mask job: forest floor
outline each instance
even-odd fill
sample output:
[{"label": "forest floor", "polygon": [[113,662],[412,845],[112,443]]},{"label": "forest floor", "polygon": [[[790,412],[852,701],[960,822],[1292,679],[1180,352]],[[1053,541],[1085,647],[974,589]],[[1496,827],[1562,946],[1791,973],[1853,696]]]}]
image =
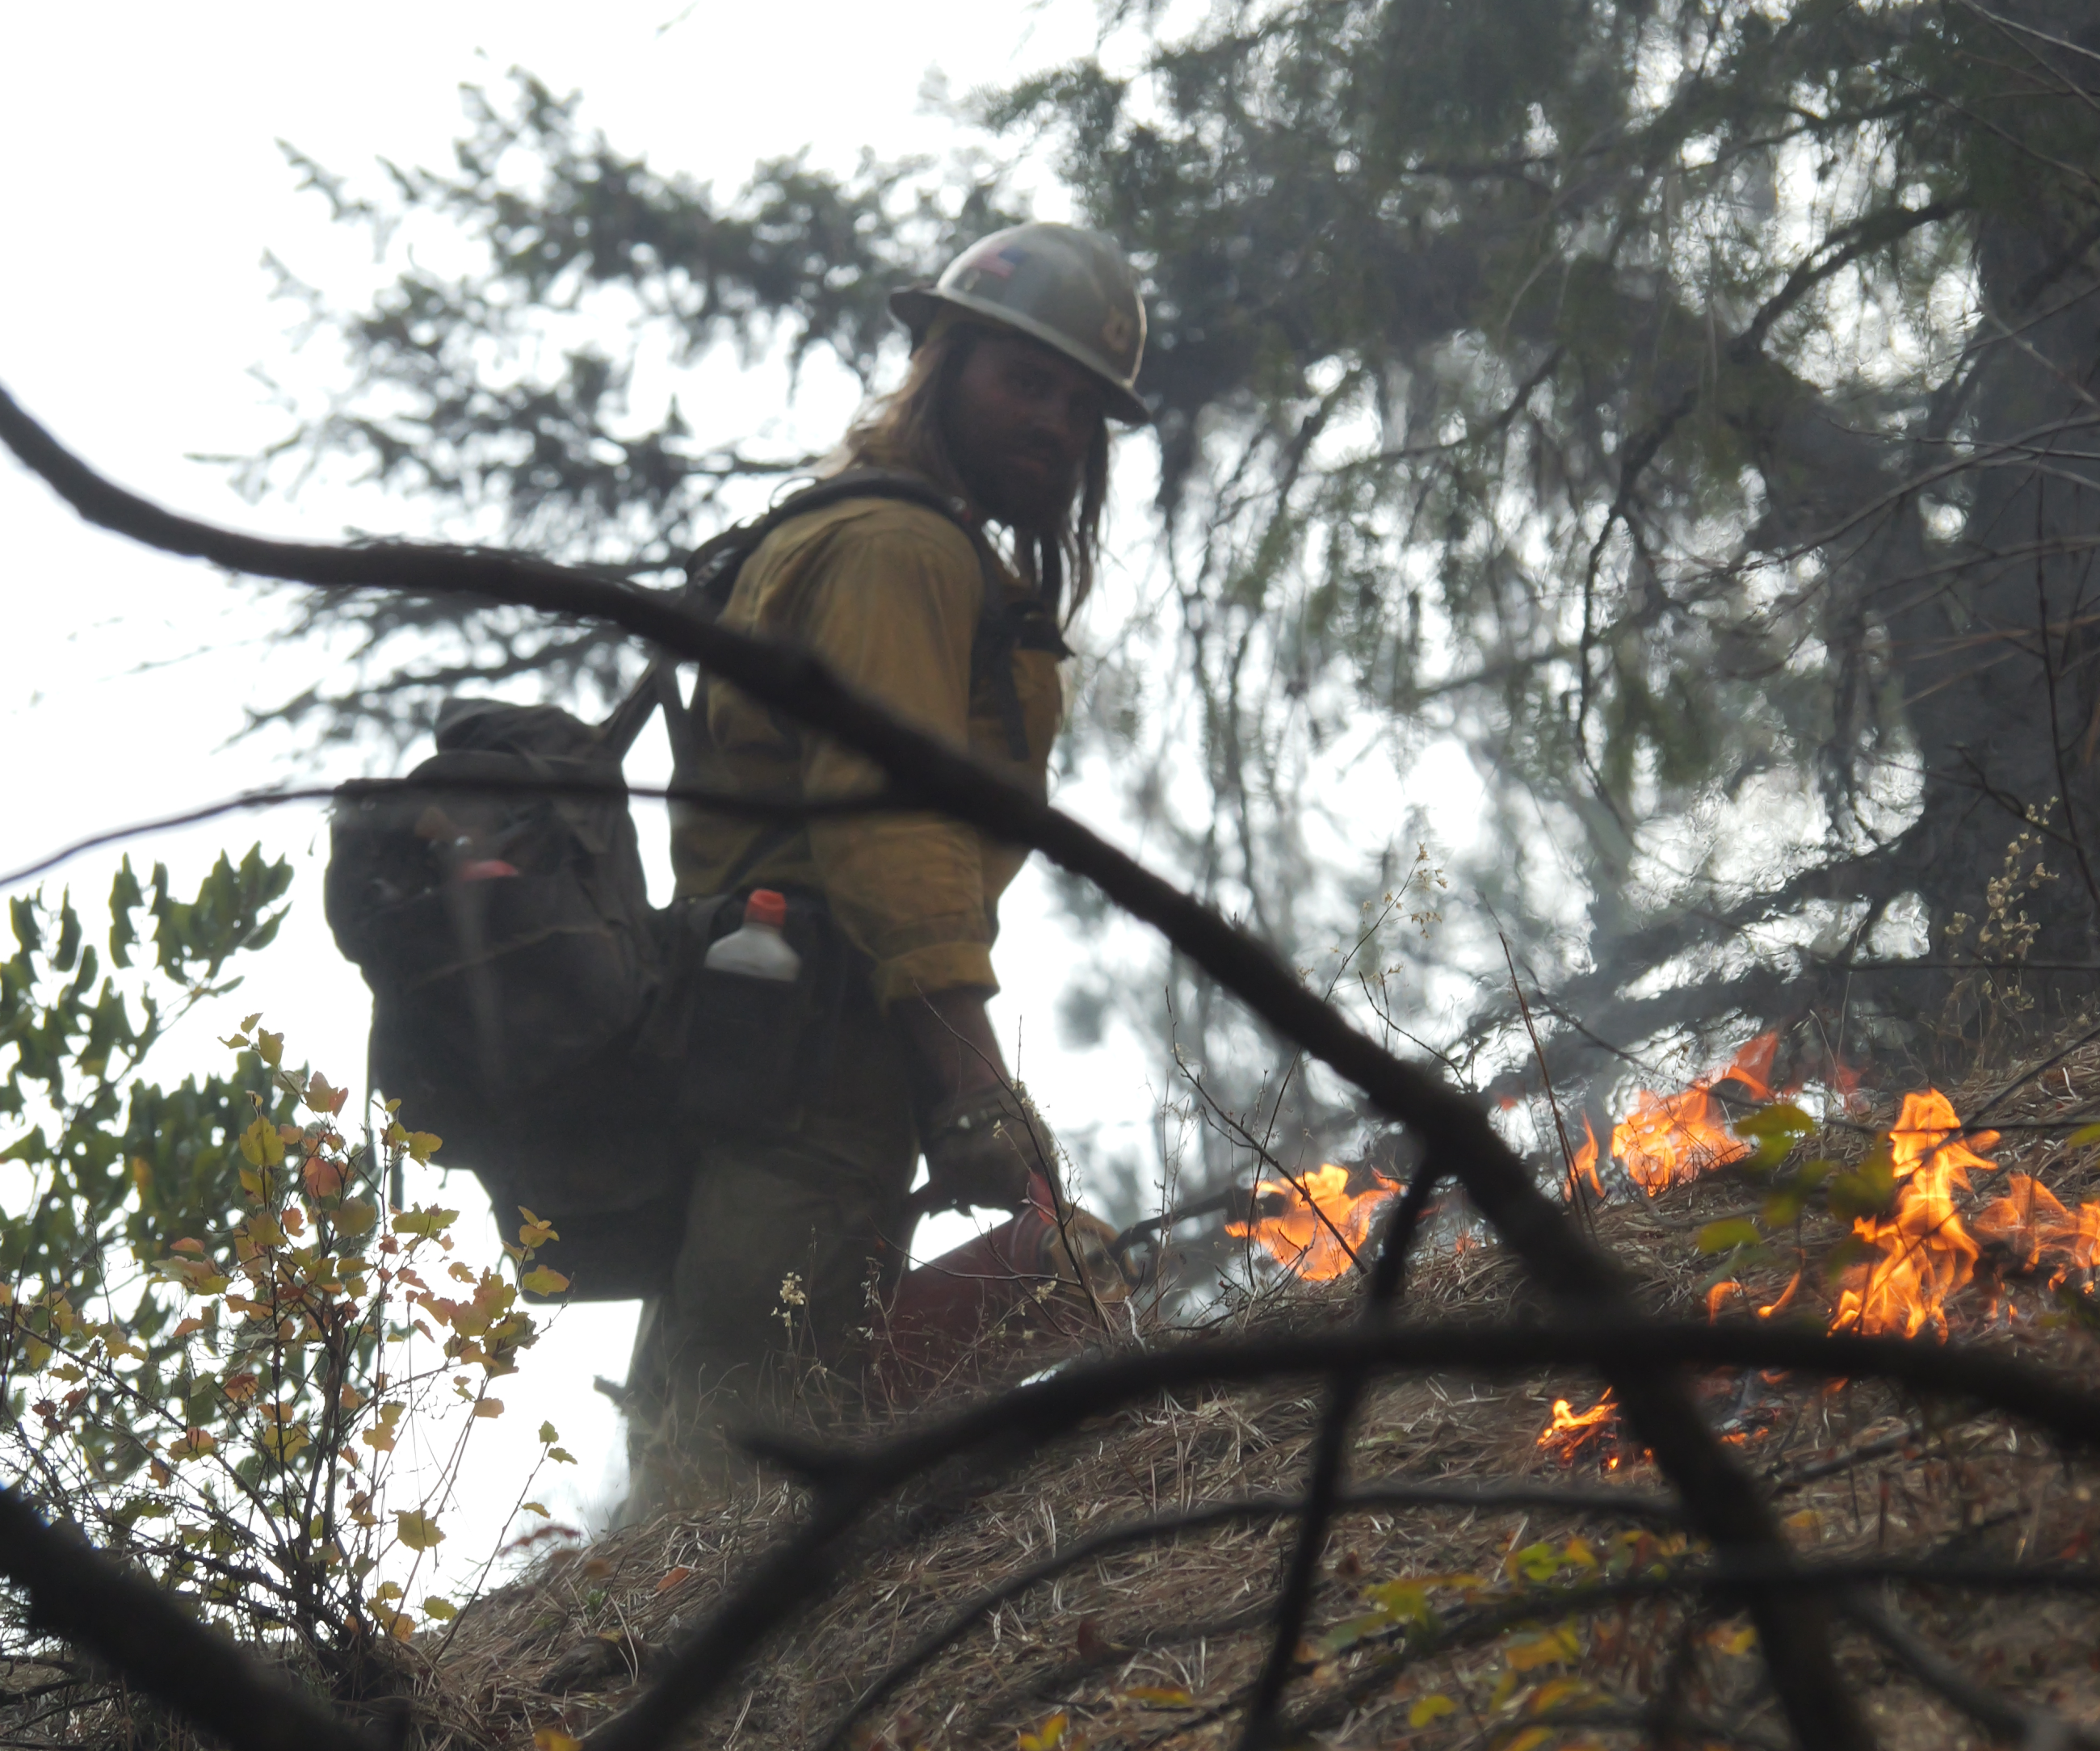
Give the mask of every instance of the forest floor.
[{"label": "forest floor", "polygon": [[[1107,1416],[986,1485],[941,1497],[925,1493],[859,1548],[841,1578],[691,1726],[690,1743],[727,1747],[1218,1746],[1232,1744],[1294,1528],[1288,1517],[1261,1515],[1088,1555],[1024,1588],[1018,1577],[1126,1522],[1300,1489],[1321,1416],[1322,1392],[1309,1381],[1283,1390],[1202,1391]],[[1697,1557],[1667,1520],[1597,1509],[1481,1505],[1348,1506],[1336,1517],[1286,1710],[1299,1741],[1341,1747],[1615,1745],[1653,1742],[1656,1700],[1668,1694],[1683,1744],[1785,1744],[1747,1622],[1724,1601],[1692,1592],[1571,1610],[1552,1591]],[[2094,1471],[2007,1421],[1865,1383],[1719,1373],[1696,1383],[1712,1421],[1769,1491],[1796,1547],[1824,1559],[1934,1558],[2003,1564],[2087,1555],[2100,1524]],[[546,1556],[527,1576],[476,1604],[419,1683],[428,1745],[561,1744],[615,1713],[801,1511],[791,1483],[761,1478],[680,1513]],[[1954,1202],[1978,1240],[1970,1276],[1943,1301],[1952,1333],[2086,1378],[2100,1360],[2100,1340],[2066,1297],[2089,1286],[2094,1246],[2072,1238],[2083,1202],[2100,1197],[2100,1148],[2078,1133],[2100,1092],[2100,1045],[2003,1092],[2003,1079],[1946,1092],[1961,1114],[1983,1106],[2002,1133]],[[2090,1593],[1965,1590],[1904,1581],[1849,1596],[1892,1630],[1877,1638],[1842,1617],[1837,1656],[1886,1746],[1986,1743],[1937,1691],[1961,1675],[2020,1702],[2100,1723],[2100,1603]],[[1590,1378],[1448,1375],[1392,1381],[1370,1393],[1355,1430],[1352,1487],[1610,1487],[1655,1502],[1661,1484]],[[1851,1228],[1815,1202],[1749,1253],[1716,1252],[1717,1224],[1768,1218],[1772,1180],[1728,1164],[1651,1197],[1626,1189],[1586,1218],[1657,1314],[1743,1318],[1793,1292],[1771,1317],[1829,1327],[1845,1286],[1826,1269]],[[1435,1321],[1542,1312],[1515,1260],[1494,1245],[1446,1242],[1421,1254],[1407,1287],[1407,1317]],[[1237,1330],[1316,1325],[1350,1316],[1351,1280],[1279,1286],[1232,1314]],[[1854,1100],[1848,1123],[1806,1138],[1791,1157],[1857,1167],[1897,1120],[1897,1105]],[[962,1633],[830,1739],[848,1706],[931,1631],[1005,1581],[1016,1596],[962,1615]],[[2064,1206],[2051,1233],[2009,1229],[2001,1202],[2025,1173]]]}]

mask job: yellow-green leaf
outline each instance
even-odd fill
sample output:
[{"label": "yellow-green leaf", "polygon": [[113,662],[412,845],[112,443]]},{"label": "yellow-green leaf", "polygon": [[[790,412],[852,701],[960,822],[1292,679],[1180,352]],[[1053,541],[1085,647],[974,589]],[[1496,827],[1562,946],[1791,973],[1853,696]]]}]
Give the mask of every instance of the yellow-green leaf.
[{"label": "yellow-green leaf", "polygon": [[544,1265],[536,1267],[520,1277],[521,1286],[529,1293],[543,1295],[557,1295],[567,1290],[570,1283],[568,1277]]},{"label": "yellow-green leaf", "polygon": [[239,1143],[242,1154],[253,1167],[272,1167],[282,1162],[285,1154],[284,1142],[276,1126],[265,1116],[258,1116],[242,1135]]},{"label": "yellow-green leaf", "polygon": [[558,1727],[549,1726],[536,1730],[533,1736],[534,1751],[580,1751],[580,1741]]},{"label": "yellow-green leaf", "polygon": [[1887,1159],[1871,1158],[1856,1169],[1833,1179],[1829,1184],[1828,1199],[1832,1213],[1844,1220],[1878,1215],[1887,1210],[1894,1197],[1895,1175]]},{"label": "yellow-green leaf", "polygon": [[1018,1734],[1018,1751],[1052,1751],[1065,1740],[1069,1725],[1069,1715],[1061,1710],[1049,1718],[1033,1732],[1022,1731]]},{"label": "yellow-green leaf", "polygon": [[1758,1244],[1762,1237],[1755,1223],[1746,1218],[1726,1219],[1705,1224],[1698,1230],[1695,1239],[1697,1250],[1705,1255]]},{"label": "yellow-green leaf", "polygon": [[1579,1657],[1580,1643],[1573,1628],[1564,1625],[1551,1630],[1510,1642],[1504,1651],[1510,1667],[1516,1672],[1527,1672],[1545,1665],[1568,1663]]},{"label": "yellow-green leaf", "polygon": [[356,1239],[370,1232],[377,1223],[377,1213],[375,1205],[367,1201],[346,1199],[329,1215],[338,1233],[346,1238]]},{"label": "yellow-green leaf", "polygon": [[424,1599],[422,1609],[426,1617],[440,1621],[450,1621],[459,1616],[458,1608],[451,1602],[441,1597],[433,1596]]},{"label": "yellow-green leaf", "polygon": [[2082,1148],[2100,1141],[2100,1122],[2083,1127],[2074,1131],[2066,1140],[2066,1146],[2071,1148]]},{"label": "yellow-green leaf", "polygon": [[1324,1661],[1352,1647],[1369,1636],[1392,1629],[1396,1620],[1392,1615],[1382,1610],[1353,1617],[1338,1623],[1311,1643],[1313,1654],[1319,1660]]},{"label": "yellow-green leaf", "polygon": [[1127,1698],[1146,1706],[1166,1709],[1185,1709],[1195,1706],[1194,1699],[1187,1690],[1179,1687],[1136,1686],[1123,1693]]},{"label": "yellow-green leaf", "polygon": [[399,1541],[409,1549],[421,1550],[434,1548],[446,1536],[432,1517],[421,1509],[410,1511],[397,1511],[395,1515]]},{"label": "yellow-green leaf", "polygon": [[543,1444],[549,1444],[559,1440],[558,1431],[550,1421],[543,1421],[538,1432],[538,1438]]},{"label": "yellow-green leaf", "polygon": [[1413,1704],[1408,1713],[1408,1725],[1415,1727],[1427,1726],[1438,1719],[1456,1713],[1456,1705],[1449,1696],[1440,1692],[1420,1699]]}]

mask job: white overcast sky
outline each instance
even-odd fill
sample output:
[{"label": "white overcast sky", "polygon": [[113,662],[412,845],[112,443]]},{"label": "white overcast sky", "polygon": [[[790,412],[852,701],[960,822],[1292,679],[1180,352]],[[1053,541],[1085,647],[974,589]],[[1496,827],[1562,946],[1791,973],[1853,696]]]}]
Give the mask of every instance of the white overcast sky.
[{"label": "white overcast sky", "polygon": [[[865,148],[888,157],[952,148],[953,128],[920,101],[929,72],[961,90],[1085,51],[1096,25],[1090,0],[882,8],[836,1],[761,7],[704,0],[602,0],[593,7],[381,1],[353,8],[216,3],[176,7],[125,2],[90,8],[13,6],[1,12],[0,382],[62,438],[117,481],[196,516],[308,538],[333,538],[346,525],[427,533],[430,509],[324,483],[294,498],[244,503],[208,456],[252,453],[285,429],[257,367],[309,397],[328,392],[335,355],[290,347],[293,311],[272,302],[266,250],[308,280],[351,293],[372,271],[363,247],[330,226],[319,197],[297,194],[279,139],[371,186],[379,160],[437,165],[461,126],[461,86],[499,86],[514,66],[585,96],[585,115],[623,148],[731,191],[759,158],[808,148],[817,162],[846,168]],[[148,553],[86,527],[10,459],[0,460],[0,590],[7,604],[0,707],[7,758],[0,868],[12,869],[82,835],[295,776],[338,778],[346,768],[296,765],[282,743],[233,740],[248,708],[271,704],[307,684],[319,653],[270,640],[279,611],[203,567]],[[216,1065],[208,1034],[259,1008],[300,1056],[345,1081],[362,1066],[364,990],[328,939],[318,897],[326,832],[318,809],[289,809],[154,836],[128,847],[135,863],[169,862],[179,884],[193,884],[218,849],[261,842],[297,864],[291,924],[234,1000],[152,1063],[160,1080]],[[1056,942],[1042,889],[1026,880],[1008,905],[1001,950],[1003,1030],[1024,1039],[1024,1070],[1060,1122],[1141,1125],[1153,1103],[1132,1054],[1058,1054],[1052,1010],[1070,952]],[[589,1378],[624,1374],[633,1308],[571,1312],[506,1389],[513,1414],[492,1427],[474,1483],[508,1500],[515,1444],[544,1414],[580,1453],[585,1496],[615,1477],[616,1422]],[[97,915],[119,853],[84,854],[58,872]],[[753,428],[777,410],[761,384],[745,421]],[[735,407],[716,405],[710,423],[738,430]],[[456,1175],[446,1201],[473,1202]]]}]

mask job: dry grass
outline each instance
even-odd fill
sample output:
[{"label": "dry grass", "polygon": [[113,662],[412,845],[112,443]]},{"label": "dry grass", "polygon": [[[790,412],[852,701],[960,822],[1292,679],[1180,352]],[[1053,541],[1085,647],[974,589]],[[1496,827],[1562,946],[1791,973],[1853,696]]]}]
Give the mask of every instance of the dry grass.
[{"label": "dry grass", "polygon": [[[1239,1496],[1295,1493],[1317,1429],[1321,1394],[1312,1387],[1163,1400],[1105,1420],[979,1492],[918,1497],[862,1551],[849,1577],[692,1727],[693,1743],[724,1747],[813,1745],[843,1705],[962,1601],[1103,1526]],[[1226,1708],[1254,1672],[1290,1527],[1275,1519],[1208,1530],[1088,1561],[990,1614],[862,1723],[858,1742],[937,1748],[1004,1744],[1060,1710],[1094,1747],[1230,1742]],[[1716,1378],[1701,1385],[1715,1422],[1777,1490],[1791,1537],[1824,1556],[1944,1553],[2007,1560],[2084,1552],[2099,1524],[2089,1475],[2001,1421],[1926,1409],[1875,1385]],[[617,1708],[655,1656],[706,1613],[797,1510],[792,1489],[762,1480],[686,1512],[551,1558],[528,1578],[478,1606],[421,1688],[435,1740],[518,1744],[548,1725],[578,1734]],[[1750,1744],[1785,1738],[1735,1620],[1644,1602],[1577,1623],[1573,1661],[1528,1663],[1541,1649],[1530,1630],[1455,1649],[1361,1687],[1392,1648],[1376,1638],[1324,1660],[1293,1692],[1325,1744],[1505,1744],[1556,1709],[1604,1718],[1676,1683],[1690,1714]],[[1649,1467],[1608,1431],[1564,1465],[1537,1444],[1555,1397],[1594,1402],[1592,1382],[1428,1378],[1388,1384],[1365,1406],[1352,1471],[1357,1482],[1542,1479],[1653,1486]],[[1335,1524],[1312,1624],[1320,1631],[1363,1611],[1367,1585],[1466,1571],[1500,1582],[1512,1552],[1579,1537],[1601,1555],[1639,1534],[1612,1515],[1439,1509],[1347,1512]],[[2081,1598],[1971,1595],[1912,1586],[1886,1595],[1891,1609],[1935,1647],[1990,1683],[2100,1720],[2093,1605]],[[1726,1170],[1663,1196],[1595,1211],[1596,1236],[1626,1264],[1655,1312],[1698,1315],[1710,1265],[1692,1243],[1701,1225],[1758,1208],[1760,1189]],[[2095,1339],[2052,1313],[2045,1283],[1990,1256],[1955,1308],[1958,1330],[2081,1374],[2093,1364]],[[1506,1317],[1527,1299],[1520,1268],[1494,1246],[1427,1255],[1409,1290],[1417,1317]],[[1841,1656],[1891,1745],[1983,1742],[1862,1635],[1847,1635]],[[2065,1154],[2060,1131],[2009,1129],[1996,1158],[2037,1176],[2071,1206],[2100,1192],[2100,1163],[2090,1149]],[[2093,1048],[1999,1105],[1992,1117],[2012,1127],[2085,1117],[2080,1087],[2100,1087],[2100,1048]],[[1349,1284],[1272,1294],[1235,1316],[1240,1324],[1312,1323],[1348,1317]],[[1792,1237],[1811,1264],[1795,1308],[1829,1312],[1815,1264],[1840,1237],[1837,1223],[1811,1215]],[[1868,1128],[1810,1140],[1816,1151],[1856,1160],[1874,1141]],[[1562,1742],[1639,1743],[1630,1728],[1574,1724]],[[1744,1280],[1750,1295],[1770,1300],[1789,1274],[1768,1265]],[[1417,1729],[1408,1717],[1433,1695],[1458,1707]],[[1986,1097],[1982,1087],[1952,1092],[1965,1113]],[[1457,1621],[1466,1602],[1448,1591],[1436,1600]]]},{"label": "dry grass", "polygon": [[[840,1582],[690,1727],[697,1745],[813,1746],[843,1706],[961,1601],[1115,1523],[1238,1497],[1296,1492],[1318,1427],[1321,1392],[1305,1386],[1162,1400],[1095,1423],[1019,1471],[969,1487],[926,1488],[875,1527]],[[1290,1526],[1272,1519],[1207,1529],[1088,1561],[990,1613],[860,1725],[854,1743],[907,1748],[1005,1745],[1058,1711],[1092,1747],[1230,1744],[1232,1703],[1255,1669]],[[1916,1404],[1873,1384],[1717,1376],[1699,1385],[1716,1425],[1776,1490],[1791,1537],[1822,1556],[1948,1554],[2008,1561],[2084,1554],[2100,1524],[2090,1474],[2004,1422]],[[523,1745],[547,1727],[578,1736],[619,1708],[660,1654],[704,1616],[799,1511],[793,1489],[762,1478],[654,1524],[552,1555],[524,1579],[474,1606],[439,1660],[412,1649],[427,1746]],[[1649,1600],[1574,1620],[1564,1662],[1547,1658],[1559,1613],[1387,1673],[1390,1636],[1327,1655],[1292,1690],[1316,1743],[1340,1746],[1523,1745],[1523,1728],[1564,1717],[1542,1744],[1645,1744],[1624,1714],[1672,1685],[1693,1722],[1686,1742],[1784,1743],[1757,1661],[1726,1609]],[[1383,1385],[1365,1405],[1352,1465],[1355,1482],[1519,1480],[1656,1488],[1651,1468],[1608,1429],[1565,1463],[1537,1444],[1556,1396],[1590,1405],[1598,1387],[1582,1378],[1493,1381],[1440,1376]],[[1365,1610],[1365,1587],[1399,1578],[1469,1572],[1503,1586],[1516,1552],[1577,1538],[1602,1557],[1644,1535],[1613,1515],[1437,1509],[1346,1512],[1336,1521],[1311,1623],[1318,1634]],[[1880,1596],[1930,1646],[1988,1683],[2089,1722],[2100,1720],[2099,1621],[2090,1599],[1905,1587]],[[1597,1240],[1622,1259],[1655,1312],[1699,1317],[1711,1264],[1693,1245],[1701,1225],[1758,1208],[1760,1188],[1727,1170],[1685,1189],[1593,1212]],[[1957,1330],[2082,1375],[2093,1367],[2096,1339],[2058,1317],[2046,1282],[1990,1255],[1953,1310]],[[1839,1655],[1890,1746],[1984,1742],[1862,1634],[1845,1632]],[[1425,1255],[1408,1290],[1414,1317],[1508,1317],[1527,1301],[1520,1269],[1495,1246],[1479,1245]],[[2084,1119],[2100,1078],[2098,1046],[2024,1086],[1992,1114],[2009,1127]],[[2063,1149],[2064,1131],[2010,1128],[1995,1154],[2076,1203],[2100,1193],[2100,1158]],[[1237,1324],[1315,1324],[1348,1316],[1350,1284],[1275,1292],[1234,1313]],[[1813,1215],[1789,1237],[1809,1264],[1793,1312],[1827,1321],[1831,1295],[1817,1267],[1841,1235],[1829,1217]],[[1807,1148],[1856,1160],[1893,1117],[1892,1105]],[[1745,1277],[1750,1295],[1769,1301],[1787,1280],[1784,1264]],[[1432,1595],[1450,1625],[1478,1608],[1449,1590]],[[1454,1709],[1417,1727],[1409,1719],[1439,1696]],[[1950,1092],[1965,1114],[1986,1097],[1982,1086]]]}]

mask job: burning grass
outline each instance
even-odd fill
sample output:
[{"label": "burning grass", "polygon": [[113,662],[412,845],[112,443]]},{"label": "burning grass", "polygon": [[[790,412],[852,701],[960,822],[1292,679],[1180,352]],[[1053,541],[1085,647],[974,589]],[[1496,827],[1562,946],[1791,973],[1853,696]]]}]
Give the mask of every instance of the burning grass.
[{"label": "burning grass", "polygon": [[[1131,1521],[1298,1491],[1320,1423],[1321,1392],[1312,1385],[1166,1398],[1098,1422],[1012,1473],[928,1482],[870,1532],[845,1578],[692,1729],[695,1744],[811,1747],[862,1691],[966,1603],[1011,1582],[956,1640],[867,1710],[845,1742],[864,1747],[1229,1745],[1293,1528],[1283,1515],[1256,1511],[1138,1545],[1103,1544],[1062,1572],[1022,1586],[1029,1572]],[[2100,1245],[2100,1137],[2080,1129],[2100,1100],[2100,1048],[2089,1049],[1994,1107],[1995,1139],[1957,1129],[1987,1096],[1981,1086],[1854,1111],[1852,1127],[1727,1137],[1706,1167],[1587,1211],[1655,1312],[1953,1334],[2085,1374],[2100,1357],[2082,1295]],[[1291,1703],[1304,1732],[1334,1747],[1629,1745],[1648,1741],[1646,1709],[1670,1693],[1685,1743],[1783,1744],[1747,1625],[1722,1602],[1646,1595],[1578,1609],[1565,1592],[1697,1558],[1682,1536],[1649,1512],[1487,1502],[1347,1507],[1335,1523]],[[2005,1564],[2088,1558],[2100,1527],[2093,1472],[2000,1419],[1916,1402],[1890,1388],[1752,1372],[1699,1383],[1711,1421],[1770,1491],[1795,1546],[1822,1559],[1939,1558]],[[682,1514],[545,1557],[526,1578],[471,1608],[448,1645],[410,1649],[426,1746],[556,1747],[608,1716],[798,1514],[794,1489],[763,1476]],[[1448,1376],[1390,1382],[1369,1396],[1357,1431],[1350,1475],[1358,1489],[1577,1486],[1653,1497],[1661,1484],[1597,1382],[1573,1376],[1504,1382]],[[1904,1585],[1868,1598],[1909,1636],[1908,1664],[1855,1628],[1841,1632],[1840,1660],[1888,1746],[1983,1743],[1912,1669],[1921,1656],[2085,1722],[2100,1720],[2100,1612],[2093,1597]],[[1531,1304],[1520,1266],[1496,1246],[1427,1252],[1408,1289],[1414,1317],[1503,1319]],[[1291,1281],[1233,1312],[1242,1326],[1312,1326],[1349,1316],[1355,1280],[1347,1257],[1328,1281]],[[1390,1189],[1371,1186],[1326,1215],[1351,1236]],[[1325,1226],[1273,1232],[1316,1259]]]}]

